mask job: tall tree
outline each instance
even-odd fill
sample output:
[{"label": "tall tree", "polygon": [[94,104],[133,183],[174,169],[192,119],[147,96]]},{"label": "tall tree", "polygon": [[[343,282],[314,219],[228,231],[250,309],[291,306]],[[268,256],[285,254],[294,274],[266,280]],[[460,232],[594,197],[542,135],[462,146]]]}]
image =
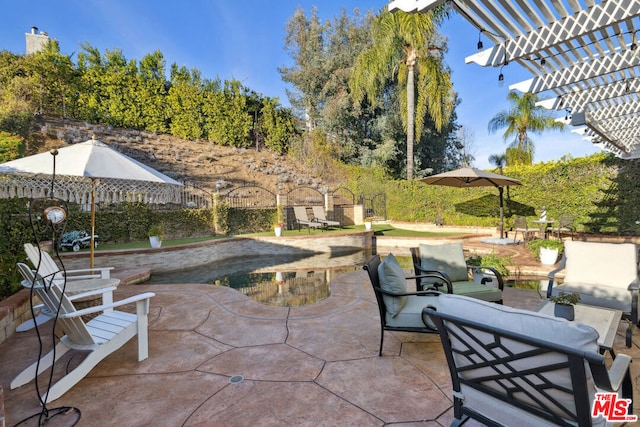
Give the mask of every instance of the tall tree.
[{"label": "tall tree", "polygon": [[145,129],[153,132],[166,133],[168,117],[166,105],[167,87],[168,85],[165,76],[166,63],[162,54],[158,49],[152,53],[146,55],[139,61],[138,86],[140,101],[144,109],[143,112]]},{"label": "tall tree", "polygon": [[204,116],[202,110],[204,102],[203,95],[203,82],[200,72],[196,69],[189,70],[183,66],[179,67],[176,63],[171,64],[171,81],[166,100],[169,114],[171,120],[169,127],[171,134],[184,139],[199,140],[204,134]]},{"label": "tall tree", "polygon": [[327,28],[328,23],[322,23],[317,15],[317,9],[313,7],[309,19],[301,8],[296,9],[294,15],[286,24],[285,48],[296,63],[296,67],[281,67],[279,71],[284,81],[292,84],[298,89],[298,93],[287,92],[293,106],[304,113],[308,132],[312,131],[317,125],[321,101],[321,94],[328,75],[324,62],[324,33]]},{"label": "tall tree", "polygon": [[531,159],[535,151],[534,143],[529,137],[529,133],[539,134],[546,130],[562,130],[565,126],[563,123],[556,121],[544,107],[536,106],[538,99],[536,94],[527,92],[521,95],[516,92],[508,92],[507,99],[511,104],[509,109],[501,111],[489,121],[488,126],[489,133],[495,133],[498,129],[506,128],[502,138],[506,141],[511,137],[514,137],[514,141],[510,144],[510,148],[514,148],[521,152],[528,153]]},{"label": "tall tree", "polygon": [[354,100],[359,103],[366,97],[371,104],[375,105],[376,99],[385,89],[389,81],[395,79],[406,96],[401,97],[406,106],[402,109],[403,125],[406,131],[407,161],[407,179],[413,179],[415,134],[420,135],[427,113],[431,118],[438,132],[447,124],[455,105],[455,98],[449,72],[442,63],[443,46],[437,47],[438,39],[436,25],[444,15],[444,9],[427,12],[429,13],[412,14],[401,12],[391,13],[385,10],[376,19],[373,24],[372,35],[373,45],[357,57],[351,77],[350,86]]}]

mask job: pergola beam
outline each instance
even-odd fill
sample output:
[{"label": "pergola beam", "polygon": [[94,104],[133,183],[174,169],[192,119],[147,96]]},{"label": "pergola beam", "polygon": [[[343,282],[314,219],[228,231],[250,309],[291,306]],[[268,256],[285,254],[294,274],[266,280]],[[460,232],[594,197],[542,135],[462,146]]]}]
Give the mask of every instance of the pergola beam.
[{"label": "pergola beam", "polygon": [[566,68],[559,71],[532,78],[509,86],[509,89],[524,92],[538,93],[549,90],[559,88],[609,74],[639,65],[640,61],[635,51],[629,49],[621,53],[608,56],[591,61],[584,62],[578,65]]},{"label": "pergola beam", "polygon": [[640,92],[640,78],[634,78],[632,79],[624,80],[586,90],[566,93],[558,96],[540,101],[536,104],[548,109],[560,110],[568,108],[572,108],[575,111],[581,111],[585,109],[587,105],[609,99],[621,97],[630,93],[636,93]]},{"label": "pergola beam", "polygon": [[526,34],[465,58],[466,63],[475,63],[482,66],[501,66],[505,60],[511,61],[522,58],[530,57],[544,50],[553,48],[561,42],[573,40],[593,33],[600,29],[614,25],[622,20],[640,16],[640,3],[632,3],[608,1],[558,21]]}]

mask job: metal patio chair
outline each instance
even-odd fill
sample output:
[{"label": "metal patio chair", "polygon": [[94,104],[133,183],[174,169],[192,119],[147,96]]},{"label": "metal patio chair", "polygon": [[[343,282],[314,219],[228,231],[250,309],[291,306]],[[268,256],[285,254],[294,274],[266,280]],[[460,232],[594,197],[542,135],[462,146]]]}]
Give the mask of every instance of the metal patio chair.
[{"label": "metal patio chair", "polygon": [[490,426],[516,425],[520,427],[561,426],[595,426],[610,425],[603,415],[592,418],[592,403],[600,398],[597,393],[613,393],[616,398],[627,399],[627,414],[632,415],[631,401],[633,390],[630,368],[631,357],[619,353],[607,371],[604,356],[599,353],[598,334],[591,326],[525,310],[520,310],[458,295],[440,295],[438,310],[425,307],[424,316],[430,318],[438,329],[452,380],[455,421],[451,425],[459,426],[471,418]]}]

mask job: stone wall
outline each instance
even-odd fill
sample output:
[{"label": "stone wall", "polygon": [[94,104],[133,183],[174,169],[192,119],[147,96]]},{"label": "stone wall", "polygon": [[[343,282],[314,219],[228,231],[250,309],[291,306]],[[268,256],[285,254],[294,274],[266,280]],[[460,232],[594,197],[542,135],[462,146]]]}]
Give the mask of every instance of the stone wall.
[{"label": "stone wall", "polygon": [[[0,343],[13,335],[17,326],[31,318],[29,295],[29,290],[23,289],[0,302]],[[34,304],[39,303],[39,300],[35,300]]]}]

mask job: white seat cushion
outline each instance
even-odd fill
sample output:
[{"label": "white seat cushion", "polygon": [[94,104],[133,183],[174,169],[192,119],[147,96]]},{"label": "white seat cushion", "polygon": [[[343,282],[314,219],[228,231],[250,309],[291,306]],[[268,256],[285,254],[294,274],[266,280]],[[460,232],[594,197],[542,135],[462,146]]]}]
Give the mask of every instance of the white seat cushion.
[{"label": "white seat cushion", "polygon": [[[387,313],[386,320],[387,326],[404,327],[412,327],[423,328],[425,327],[425,323],[423,323],[422,312],[423,308],[429,306],[438,309],[438,304],[439,296],[426,295],[422,296],[413,295],[406,298],[406,302],[404,306],[395,317],[391,316]],[[436,328],[430,317],[425,316],[426,325],[427,326],[435,330]]]}]

